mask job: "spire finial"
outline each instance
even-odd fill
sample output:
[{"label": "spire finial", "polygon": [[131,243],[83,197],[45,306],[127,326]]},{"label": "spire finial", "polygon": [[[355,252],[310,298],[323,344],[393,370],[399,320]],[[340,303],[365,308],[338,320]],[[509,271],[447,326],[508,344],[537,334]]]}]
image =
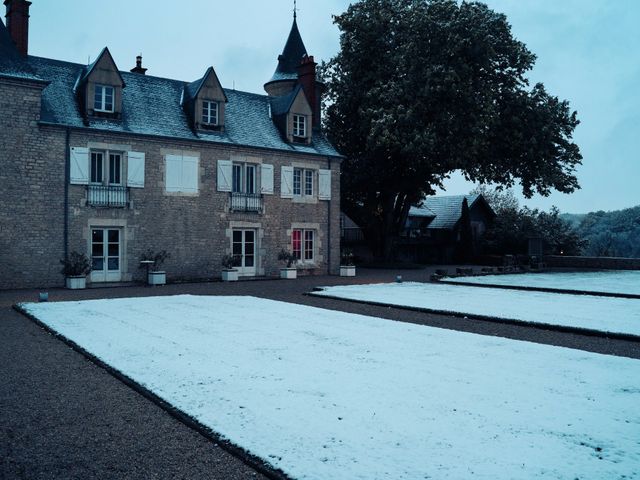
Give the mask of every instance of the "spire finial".
[{"label": "spire finial", "polygon": [[297,0],[294,0],[294,4],[293,15],[294,21],[297,17]]}]

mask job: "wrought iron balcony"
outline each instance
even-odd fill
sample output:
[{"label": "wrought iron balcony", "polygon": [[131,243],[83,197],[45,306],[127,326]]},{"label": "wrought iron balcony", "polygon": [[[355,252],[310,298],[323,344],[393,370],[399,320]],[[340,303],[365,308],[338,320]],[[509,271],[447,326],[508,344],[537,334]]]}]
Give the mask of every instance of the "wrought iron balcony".
[{"label": "wrought iron balcony", "polygon": [[230,199],[231,211],[238,212],[250,212],[261,213],[263,209],[263,198],[261,194],[251,194],[232,192],[230,195]]},{"label": "wrought iron balcony", "polygon": [[104,207],[127,208],[129,201],[129,188],[122,186],[90,185],[88,185],[87,190],[88,206]]}]

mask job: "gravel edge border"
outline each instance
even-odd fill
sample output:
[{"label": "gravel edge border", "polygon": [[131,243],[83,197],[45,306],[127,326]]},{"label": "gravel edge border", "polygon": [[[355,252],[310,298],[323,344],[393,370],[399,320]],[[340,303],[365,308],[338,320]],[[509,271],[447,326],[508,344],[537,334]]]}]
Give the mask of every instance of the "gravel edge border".
[{"label": "gravel edge border", "polygon": [[424,313],[450,316],[475,320],[479,320],[502,324],[521,326],[543,330],[555,331],[565,333],[579,334],[594,337],[623,340],[635,342],[640,342],[640,335],[614,332],[605,332],[598,330],[581,327],[576,327],[534,322],[523,320],[495,317],[483,315],[465,313],[421,307],[398,305],[367,300],[359,300],[318,293],[323,290],[321,286],[318,289],[304,294],[309,296],[369,305],[380,307],[387,307]]},{"label": "gravel edge border", "polygon": [[544,287],[518,286],[513,286],[494,284],[482,284],[462,281],[458,282],[454,281],[437,279],[431,282],[458,286],[468,286],[484,288],[495,288],[508,290],[531,291],[550,293],[566,294],[592,296],[634,299],[640,299],[640,295],[634,294],[589,291],[569,289],[550,288]]},{"label": "gravel edge border", "polygon": [[20,304],[14,304],[13,309],[23,315],[45,331],[68,346],[94,364],[108,373],[145,398],[153,403],[177,420],[219,446],[228,453],[259,473],[271,480],[295,480],[280,469],[276,469],[257,456],[252,454],[241,447],[231,442],[213,430],[181,410],[175,407],[125,374],[111,366],[76,343],[59,333],[30,313]]}]

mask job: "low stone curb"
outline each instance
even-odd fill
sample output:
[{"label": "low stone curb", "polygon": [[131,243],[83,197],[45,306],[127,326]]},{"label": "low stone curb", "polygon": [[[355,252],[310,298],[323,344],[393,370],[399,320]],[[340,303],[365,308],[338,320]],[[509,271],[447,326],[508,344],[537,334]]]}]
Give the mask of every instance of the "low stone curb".
[{"label": "low stone curb", "polygon": [[468,286],[486,288],[494,288],[510,290],[535,291],[549,293],[554,293],[578,295],[598,296],[607,297],[634,299],[640,299],[640,295],[636,294],[605,292],[588,291],[568,289],[564,289],[543,287],[521,286],[514,286],[494,284],[483,284],[468,282],[459,282],[437,279],[438,280],[431,280],[436,283],[459,286]]},{"label": "low stone curb", "polygon": [[177,420],[219,446],[228,453],[259,473],[271,480],[294,480],[283,472],[271,466],[258,457],[248,452],[241,447],[224,438],[219,434],[184,412],[178,409],[148,389],[142,386],[120,371],[114,368],[83,348],[78,344],[59,333],[30,313],[20,304],[14,304],[13,308],[51,335],[60,340],[71,348],[85,357],[98,367],[103,369],[133,390],[159,407]]},{"label": "low stone curb", "polygon": [[640,335],[614,332],[605,332],[598,330],[581,327],[576,327],[533,322],[529,321],[488,316],[484,315],[474,314],[412,306],[397,305],[381,302],[366,300],[359,300],[330,295],[321,294],[317,292],[323,291],[322,287],[318,287],[313,291],[305,293],[305,295],[368,305],[380,307],[394,308],[404,310],[433,314],[449,316],[466,319],[488,321],[488,322],[513,325],[566,333],[570,333],[602,338],[623,340],[635,342],[640,342]]}]

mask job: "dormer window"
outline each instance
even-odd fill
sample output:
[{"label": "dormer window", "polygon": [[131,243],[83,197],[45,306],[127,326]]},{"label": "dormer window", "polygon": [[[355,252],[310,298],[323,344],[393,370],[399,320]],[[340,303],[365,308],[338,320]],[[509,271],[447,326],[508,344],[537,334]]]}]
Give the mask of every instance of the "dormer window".
[{"label": "dormer window", "polygon": [[203,100],[202,123],[208,125],[218,125],[218,102],[210,100]]},{"label": "dormer window", "polygon": [[304,138],[306,137],[306,117],[302,115],[298,115],[294,114],[293,117],[293,137]]},{"label": "dormer window", "polygon": [[112,86],[108,86],[96,84],[95,86],[94,101],[94,111],[99,112],[114,112],[114,89]]}]

